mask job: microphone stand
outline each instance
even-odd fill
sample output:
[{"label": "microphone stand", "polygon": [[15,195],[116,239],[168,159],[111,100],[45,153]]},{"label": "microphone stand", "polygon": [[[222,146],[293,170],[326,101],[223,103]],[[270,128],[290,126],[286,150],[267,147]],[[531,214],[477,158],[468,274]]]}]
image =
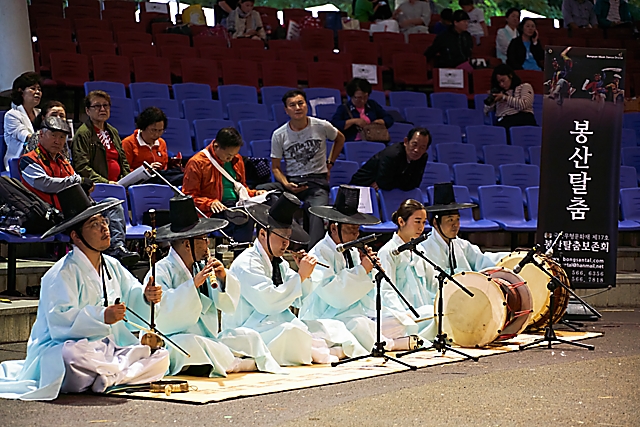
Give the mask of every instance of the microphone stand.
[{"label": "microphone stand", "polygon": [[384,279],[394,290],[416,318],[420,317],[417,312],[392,282],[384,271],[373,259],[364,248],[364,244],[357,248],[372,262],[374,269],[378,272],[375,276],[376,284],[376,326],[377,340],[370,354],[361,356],[343,359],[337,362],[333,362],[331,366],[335,367],[342,364],[371,357],[382,357],[385,362],[391,360],[399,364],[407,367],[415,371],[417,367],[387,355],[384,347],[387,343],[382,341],[381,330],[381,312],[382,308],[381,293],[382,280]]},{"label": "microphone stand", "polygon": [[[593,308],[575,293],[572,289],[567,286],[550,272],[533,257],[530,262],[552,279],[547,285],[547,288],[551,291],[550,298],[548,323],[545,329],[544,337],[527,344],[519,346],[520,351],[543,342],[547,342],[547,348],[551,350],[553,341],[562,344],[562,343],[584,348],[591,350],[595,350],[595,346],[588,344],[568,341],[557,337],[553,325],[553,316],[555,305],[555,290],[559,287],[563,288],[579,301],[597,317],[601,317],[601,314]],[[551,247],[559,241],[557,238],[556,241]]]},{"label": "microphone stand", "polygon": [[443,333],[443,289],[445,279],[454,283],[463,291],[471,297],[475,295],[445,271],[438,265],[425,256],[423,252],[414,247],[411,251],[428,263],[439,273],[437,277],[438,283],[438,306],[437,321],[438,331],[435,339],[430,347],[423,347],[397,354],[399,358],[409,354],[434,349],[443,355],[449,350],[476,362],[480,359],[463,352],[453,347],[448,343],[447,334]]},{"label": "microphone stand", "polygon": [[[170,187],[176,194],[185,197],[186,195],[182,191],[172,184],[165,178],[160,174],[155,171],[148,162],[144,161],[143,165],[147,171],[152,177],[156,177],[163,181],[166,185]],[[195,208],[197,212],[201,217],[206,218],[207,216],[196,206]]]}]

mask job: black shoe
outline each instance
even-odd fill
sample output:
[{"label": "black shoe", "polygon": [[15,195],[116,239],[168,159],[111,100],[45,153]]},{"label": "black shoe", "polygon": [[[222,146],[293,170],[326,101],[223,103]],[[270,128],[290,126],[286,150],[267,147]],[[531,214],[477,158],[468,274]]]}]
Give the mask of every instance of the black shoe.
[{"label": "black shoe", "polygon": [[126,266],[132,266],[136,264],[140,259],[140,257],[138,253],[130,251],[123,246],[119,246],[115,248],[109,250],[105,253],[119,260],[122,265]]}]

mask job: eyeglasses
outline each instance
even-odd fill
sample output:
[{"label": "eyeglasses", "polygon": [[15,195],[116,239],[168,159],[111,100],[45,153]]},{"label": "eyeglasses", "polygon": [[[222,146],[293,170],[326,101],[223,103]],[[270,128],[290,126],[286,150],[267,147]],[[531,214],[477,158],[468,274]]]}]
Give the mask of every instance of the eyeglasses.
[{"label": "eyeglasses", "polygon": [[32,86],[25,88],[35,92],[42,92],[42,91],[41,87],[36,85],[37,86]]},{"label": "eyeglasses", "polygon": [[88,226],[91,230],[95,231],[99,231],[103,228],[108,228],[110,224],[109,218],[103,217],[104,218],[95,220],[88,224]]},{"label": "eyeglasses", "polygon": [[147,128],[146,130],[151,133],[156,134],[163,134],[165,131],[165,129],[159,129]]},{"label": "eyeglasses", "polygon": [[95,104],[97,105],[92,105],[88,108],[93,109],[99,111],[103,109],[108,110],[110,110],[111,106],[110,104]]}]

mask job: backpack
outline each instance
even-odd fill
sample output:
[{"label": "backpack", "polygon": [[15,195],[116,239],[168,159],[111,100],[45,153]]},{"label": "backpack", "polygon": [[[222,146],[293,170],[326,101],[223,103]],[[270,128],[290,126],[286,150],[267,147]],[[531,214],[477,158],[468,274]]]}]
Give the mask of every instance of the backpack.
[{"label": "backpack", "polygon": [[0,176],[0,228],[18,227],[23,228],[30,234],[41,234],[48,230],[62,221],[63,218],[59,210],[48,204],[35,194],[24,186],[19,180],[5,176]]}]

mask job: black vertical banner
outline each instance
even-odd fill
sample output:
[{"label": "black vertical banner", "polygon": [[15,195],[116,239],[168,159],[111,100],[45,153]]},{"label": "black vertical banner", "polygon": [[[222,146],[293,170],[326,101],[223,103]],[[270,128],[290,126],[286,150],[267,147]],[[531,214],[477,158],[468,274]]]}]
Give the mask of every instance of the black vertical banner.
[{"label": "black vertical banner", "polygon": [[547,248],[560,231],[565,232],[554,254],[561,263],[574,288],[596,288],[615,285],[619,203],[619,176],[621,135],[624,105],[625,50],[547,46],[545,62],[545,94],[543,108],[543,126],[537,240]]}]

